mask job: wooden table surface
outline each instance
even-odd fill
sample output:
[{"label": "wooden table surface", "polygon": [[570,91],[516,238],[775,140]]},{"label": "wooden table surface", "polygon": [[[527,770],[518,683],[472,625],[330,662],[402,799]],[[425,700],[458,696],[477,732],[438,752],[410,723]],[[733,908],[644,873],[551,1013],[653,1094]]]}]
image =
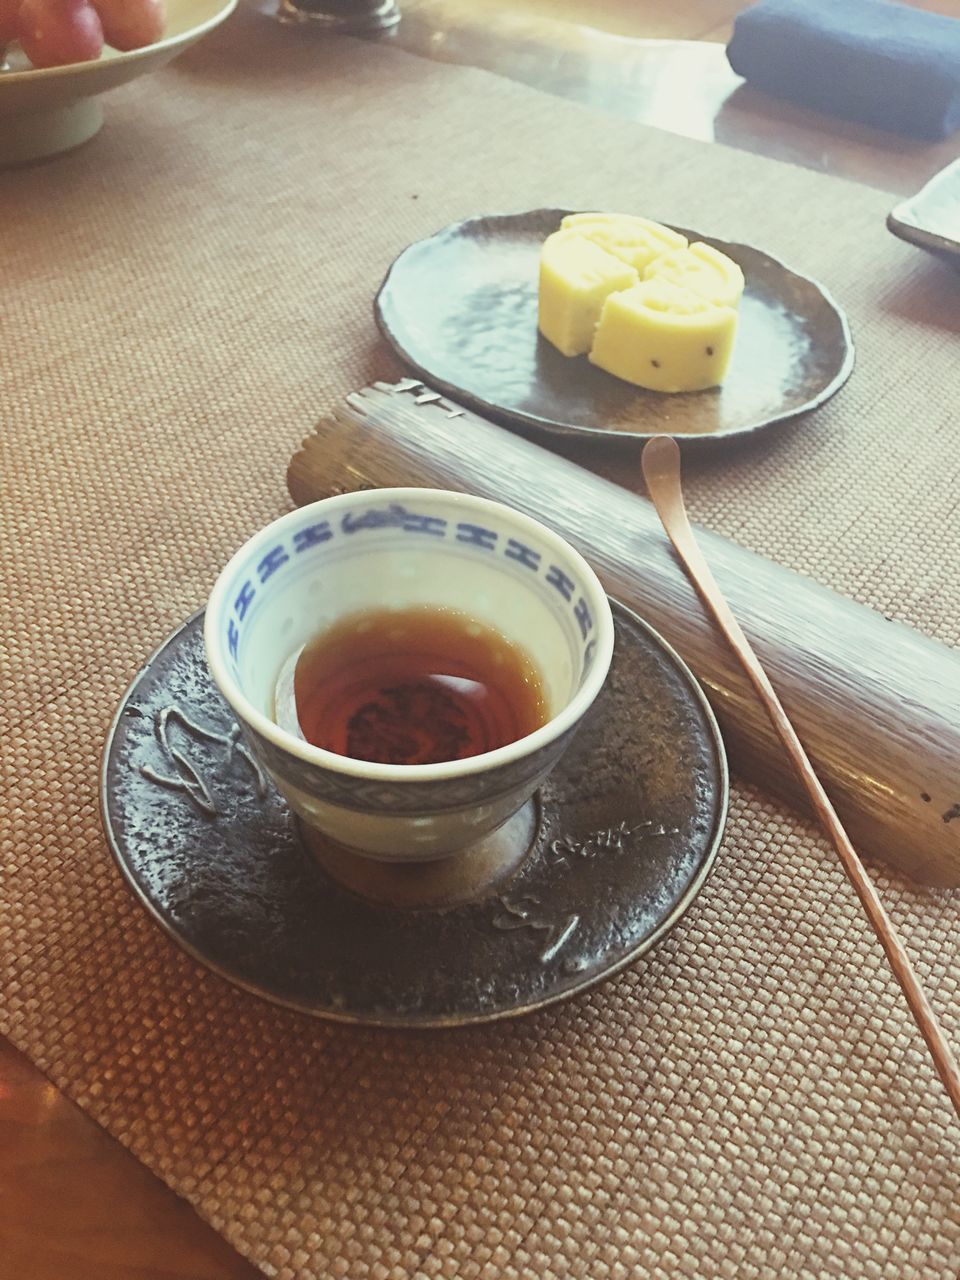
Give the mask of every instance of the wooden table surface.
[{"label": "wooden table surface", "polygon": [[[528,0],[401,0],[404,20],[389,39],[420,55],[482,67],[557,95],[585,102],[619,116],[656,125],[688,136],[717,141],[868,183],[897,195],[910,193],[958,154],[958,140],[930,146],[846,124],[776,102],[743,85],[726,64],[723,48],[735,14],[744,5],[732,0]],[[54,1088],[14,1047],[0,1037],[0,1276],[18,1280],[241,1280],[261,1274],[244,1261],[181,1200]],[[955,14],[958,0],[916,0],[918,6]]]},{"label": "wooden table surface", "polygon": [[[960,153],[960,135],[939,144],[924,143],[845,122],[768,97],[744,83],[729,67],[724,50],[736,13],[746,6],[745,0],[543,0],[400,0],[403,18],[393,38],[405,49],[437,59],[483,67],[534,87],[685,136],[722,143],[863,183],[900,195],[911,194]],[[960,0],[908,0],[916,7],[955,16],[960,15]]]}]

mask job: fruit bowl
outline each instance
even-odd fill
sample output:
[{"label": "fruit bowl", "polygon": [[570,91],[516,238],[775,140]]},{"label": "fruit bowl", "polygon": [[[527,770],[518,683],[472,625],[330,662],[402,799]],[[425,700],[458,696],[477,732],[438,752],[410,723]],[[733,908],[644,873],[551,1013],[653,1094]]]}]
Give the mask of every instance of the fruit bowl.
[{"label": "fruit bowl", "polygon": [[98,60],[42,69],[33,68],[16,44],[10,46],[0,74],[0,165],[15,164],[48,157],[81,145],[96,134],[104,120],[98,96],[167,63],[222,22],[234,9],[238,0],[167,0],[168,17],[165,36],[155,43],[124,53],[106,47]]}]

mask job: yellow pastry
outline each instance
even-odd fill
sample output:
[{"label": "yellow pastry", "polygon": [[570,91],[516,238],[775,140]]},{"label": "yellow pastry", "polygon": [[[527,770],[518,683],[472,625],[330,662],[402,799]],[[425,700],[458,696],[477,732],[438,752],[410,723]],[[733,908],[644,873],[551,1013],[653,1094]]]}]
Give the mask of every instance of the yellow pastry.
[{"label": "yellow pastry", "polygon": [[693,290],[663,280],[651,279],[609,296],[604,303],[589,358],[593,364],[618,377],[649,390],[664,392],[698,391],[719,384],[730,362],[737,328],[737,311],[731,306],[713,304]]},{"label": "yellow pastry", "polygon": [[589,239],[609,253],[621,259],[642,273],[655,258],[669,251],[686,247],[688,241],[680,233],[651,220],[631,215],[600,213],[578,213],[565,216],[561,224],[562,229],[575,231]]},{"label": "yellow pastry", "polygon": [[547,238],[541,250],[539,292],[539,328],[543,335],[566,356],[582,355],[589,350],[604,301],[613,292],[626,289],[639,282],[637,271],[590,240],[570,231],[560,230]]},{"label": "yellow pastry", "polygon": [[615,376],[650,390],[669,393],[701,390],[720,384],[729,366],[737,329],[737,309],[744,286],[743,270],[726,255],[701,241],[690,245],[680,233],[645,218],[623,214],[585,213],[568,215],[543,245],[540,263],[539,325],[543,335],[568,357],[587,353],[592,363]]},{"label": "yellow pastry", "polygon": [[654,259],[642,273],[645,280],[661,280],[690,289],[709,302],[724,306],[736,307],[744,289],[744,275],[738,264],[718,250],[702,242],[695,242],[684,248],[674,249]]}]

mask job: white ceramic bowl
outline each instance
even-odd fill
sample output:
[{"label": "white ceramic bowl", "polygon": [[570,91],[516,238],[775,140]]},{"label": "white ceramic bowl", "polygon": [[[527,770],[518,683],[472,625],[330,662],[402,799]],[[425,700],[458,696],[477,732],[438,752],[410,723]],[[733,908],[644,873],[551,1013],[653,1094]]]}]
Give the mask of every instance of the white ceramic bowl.
[{"label": "white ceramic bowl", "polygon": [[7,51],[8,70],[0,71],[0,165],[9,165],[47,157],[76,147],[93,137],[102,125],[103,113],[97,96],[164,65],[221,23],[235,9],[237,0],[168,0],[168,27],[163,39],[141,49],[121,53],[106,47],[99,60],[45,69],[33,68],[15,43]]},{"label": "white ceramic bowl", "polygon": [[[252,748],[296,812],[310,826],[347,848],[389,861],[428,861],[462,850],[501,826],[526,802],[556,763],[604,683],[612,656],[614,628],[607,596],[592,569],[562,537],[512,508],[477,497],[430,489],[382,489],[336,496],[288,514],[254,535],[226,566],[214,586],[206,611],[205,643],[212,676],[233,709]],[[344,616],[368,609],[401,609],[431,604],[469,614],[526,650],[540,669],[551,718],[539,730],[494,751],[434,765],[379,764],[348,758],[314,746],[275,723],[275,693],[280,672],[308,639]]]}]

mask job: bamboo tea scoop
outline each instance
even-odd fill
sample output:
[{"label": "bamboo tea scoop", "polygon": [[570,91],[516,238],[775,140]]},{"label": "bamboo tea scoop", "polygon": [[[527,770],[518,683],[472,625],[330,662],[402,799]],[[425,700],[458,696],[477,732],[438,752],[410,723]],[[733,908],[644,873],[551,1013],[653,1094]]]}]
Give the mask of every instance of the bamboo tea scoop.
[{"label": "bamboo tea scoop", "polygon": [[833,844],[886,955],[957,1114],[960,1118],[960,1068],[919,982],[905,948],[812,765],[770,681],[719,588],[695,538],[687,516],[681,488],[679,446],[671,436],[658,436],[646,444],[642,456],[642,469],[647,488],[667,534],[689,576],[753,686],[810,799],[817,816]]}]

